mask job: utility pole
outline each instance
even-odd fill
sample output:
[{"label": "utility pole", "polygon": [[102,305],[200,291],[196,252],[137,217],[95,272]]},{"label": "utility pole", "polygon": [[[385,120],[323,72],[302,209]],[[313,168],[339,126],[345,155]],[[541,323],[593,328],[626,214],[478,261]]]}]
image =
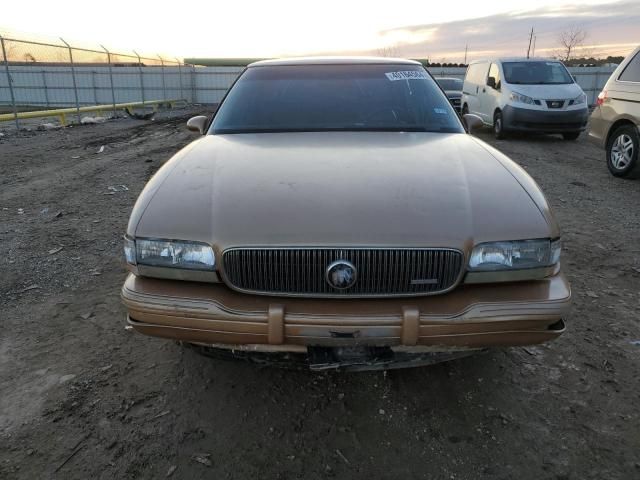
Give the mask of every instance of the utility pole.
[{"label": "utility pole", "polygon": [[536,43],[537,35],[534,35],[533,42],[532,55],[530,56],[535,57],[535,53]]},{"label": "utility pole", "polygon": [[466,44],[465,47],[464,61],[464,65],[467,65],[467,56],[468,48],[468,44]]},{"label": "utility pole", "polygon": [[527,55],[527,59],[530,58],[530,54],[532,42],[534,30],[533,31],[533,26],[530,33],[529,46],[528,44]]}]

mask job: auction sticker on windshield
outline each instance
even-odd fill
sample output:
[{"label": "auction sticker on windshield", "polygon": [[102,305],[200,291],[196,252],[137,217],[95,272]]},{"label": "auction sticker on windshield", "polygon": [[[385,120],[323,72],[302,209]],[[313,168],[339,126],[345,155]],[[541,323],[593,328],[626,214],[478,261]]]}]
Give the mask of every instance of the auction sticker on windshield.
[{"label": "auction sticker on windshield", "polygon": [[426,79],[429,77],[425,71],[415,70],[417,71],[409,70],[411,71],[406,71],[386,72],[385,74],[387,78],[391,81],[403,80],[418,79]]}]

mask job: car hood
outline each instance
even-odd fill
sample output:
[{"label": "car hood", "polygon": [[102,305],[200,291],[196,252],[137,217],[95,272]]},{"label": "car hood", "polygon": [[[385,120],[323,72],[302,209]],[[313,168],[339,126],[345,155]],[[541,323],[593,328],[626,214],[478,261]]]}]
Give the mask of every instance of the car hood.
[{"label": "car hood", "polygon": [[391,246],[450,247],[468,251],[473,244],[486,241],[552,237],[557,235],[557,228],[543,195],[530,177],[520,168],[496,150],[467,134],[380,132],[322,132],[219,135],[208,135],[182,150],[157,173],[140,195],[130,219],[128,234],[133,236],[193,240],[210,243],[219,251],[232,246]]},{"label": "car hood", "polygon": [[539,85],[513,84],[509,84],[508,87],[510,91],[515,92],[537,99],[544,99],[548,100],[559,99],[572,99],[580,95],[583,91],[577,83],[571,84]]},{"label": "car hood", "polygon": [[456,90],[446,90],[445,93],[446,94],[448,98],[461,98],[462,94],[462,91]]}]

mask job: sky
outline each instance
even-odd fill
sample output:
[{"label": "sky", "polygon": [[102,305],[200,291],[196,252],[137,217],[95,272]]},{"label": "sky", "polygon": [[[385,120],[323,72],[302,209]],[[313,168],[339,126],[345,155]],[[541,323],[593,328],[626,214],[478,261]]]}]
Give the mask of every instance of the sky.
[{"label": "sky", "polygon": [[392,54],[403,57],[429,58],[433,61],[461,62],[468,44],[468,60],[493,55],[523,55],[526,51],[531,27],[535,30],[537,54],[548,55],[555,53],[558,34],[571,26],[578,26],[589,33],[586,42],[591,52],[601,55],[629,53],[640,41],[640,0],[585,0],[578,2],[539,0],[516,0],[489,2],[458,0],[454,2],[395,0],[380,1],[342,0],[324,0],[317,2],[286,0],[257,1],[235,0],[198,2],[111,0],[107,2],[31,0],[27,2],[7,1],[0,8],[0,33],[10,36],[45,39],[63,37],[72,44],[93,47],[102,44],[113,50],[135,50],[143,55],[160,54],[172,57],[248,57],[253,58],[326,54]]}]

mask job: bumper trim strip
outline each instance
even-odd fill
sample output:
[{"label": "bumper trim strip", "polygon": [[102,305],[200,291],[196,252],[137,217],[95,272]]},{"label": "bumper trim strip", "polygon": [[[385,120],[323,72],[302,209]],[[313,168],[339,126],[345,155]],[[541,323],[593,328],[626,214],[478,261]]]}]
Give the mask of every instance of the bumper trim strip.
[{"label": "bumper trim strip", "polygon": [[415,307],[403,307],[403,313],[402,330],[401,337],[402,345],[409,346],[414,346],[418,343],[420,311]]},{"label": "bumper trim strip", "polygon": [[268,308],[268,343],[272,345],[281,345],[284,341],[284,307],[281,305],[270,304]]}]

